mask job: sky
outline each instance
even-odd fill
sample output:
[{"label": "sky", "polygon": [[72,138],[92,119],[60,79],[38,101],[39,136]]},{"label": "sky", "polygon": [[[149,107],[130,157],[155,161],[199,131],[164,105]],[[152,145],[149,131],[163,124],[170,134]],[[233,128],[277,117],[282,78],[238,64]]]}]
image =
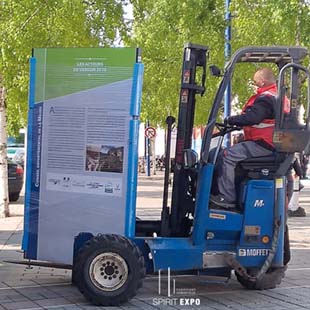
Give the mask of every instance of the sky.
[{"label": "sky", "polygon": [[131,3],[128,3],[128,5],[124,6],[125,15],[124,13],[125,18],[129,20],[133,20],[133,7]]}]

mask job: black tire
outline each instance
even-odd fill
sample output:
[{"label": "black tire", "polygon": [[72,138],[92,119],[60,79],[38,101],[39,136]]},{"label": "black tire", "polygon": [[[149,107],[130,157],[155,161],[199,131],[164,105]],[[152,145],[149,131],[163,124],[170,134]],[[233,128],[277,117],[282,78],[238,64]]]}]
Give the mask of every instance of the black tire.
[{"label": "black tire", "polygon": [[20,196],[20,194],[18,191],[17,193],[13,193],[9,194],[9,200],[10,202],[14,202],[18,200]]},{"label": "black tire", "polygon": [[[283,263],[285,267],[276,268],[272,268],[264,275],[260,281],[254,282],[247,279],[235,272],[235,274],[240,284],[242,284],[245,288],[255,290],[273,289],[274,288],[281,283],[282,279],[285,275],[285,272],[287,268],[287,265],[291,258],[290,250],[289,231],[288,225],[286,224],[284,235]],[[253,276],[257,275],[258,269],[252,268],[254,269],[247,269],[247,273]]]},{"label": "black tire", "polygon": [[284,247],[283,262],[284,266],[286,266],[290,260],[291,258],[290,244],[289,237],[289,229],[287,223],[286,225],[284,235]]},{"label": "black tire", "polygon": [[[284,278],[286,267],[282,267],[280,268],[274,268],[269,270],[260,280],[255,282],[248,279],[235,272],[237,279],[241,285],[248,289],[255,290],[273,289],[274,288],[281,283],[283,276]],[[254,276],[258,273],[258,269],[254,268],[252,269],[248,269],[247,272],[249,275]]]},{"label": "black tire", "polygon": [[117,306],[127,301],[136,295],[138,289],[142,286],[142,282],[145,275],[145,268],[144,259],[138,247],[133,242],[122,236],[109,234],[95,236],[88,241],[80,250],[77,256],[73,267],[74,281],[78,288],[89,301],[96,305],[105,306]]}]

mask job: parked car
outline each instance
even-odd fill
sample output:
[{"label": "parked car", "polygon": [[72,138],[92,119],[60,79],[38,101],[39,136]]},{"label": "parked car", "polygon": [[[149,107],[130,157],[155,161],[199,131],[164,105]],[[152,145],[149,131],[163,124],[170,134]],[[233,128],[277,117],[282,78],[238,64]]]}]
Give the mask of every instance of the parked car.
[{"label": "parked car", "polygon": [[19,199],[21,188],[22,190],[23,182],[23,177],[24,171],[22,166],[17,163],[13,162],[12,160],[8,159],[8,180],[9,200],[12,202],[16,201]]},{"label": "parked car", "polygon": [[18,145],[8,145],[7,150],[7,158],[19,164],[23,167],[24,167],[25,149],[23,145]]}]

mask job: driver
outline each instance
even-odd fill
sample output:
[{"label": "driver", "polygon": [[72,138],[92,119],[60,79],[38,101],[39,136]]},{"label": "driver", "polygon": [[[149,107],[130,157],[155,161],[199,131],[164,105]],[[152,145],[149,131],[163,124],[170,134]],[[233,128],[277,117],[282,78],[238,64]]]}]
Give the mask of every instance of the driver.
[{"label": "driver", "polygon": [[[253,82],[257,92],[251,96],[243,108],[240,115],[226,117],[224,120],[224,125],[234,125],[243,127],[244,133],[244,141],[225,149],[219,158],[222,158],[222,163],[219,163],[220,171],[216,171],[218,176],[217,181],[218,195],[215,196],[211,195],[211,202],[219,206],[226,208],[231,208],[235,207],[236,202],[235,183],[234,185],[235,173],[235,168],[238,162],[254,157],[272,156],[274,149],[272,139],[275,122],[275,111],[274,106],[277,93],[276,83],[276,79],[271,69],[263,67],[257,70],[254,75]],[[289,102],[286,97],[284,105],[284,112],[289,113]]]}]

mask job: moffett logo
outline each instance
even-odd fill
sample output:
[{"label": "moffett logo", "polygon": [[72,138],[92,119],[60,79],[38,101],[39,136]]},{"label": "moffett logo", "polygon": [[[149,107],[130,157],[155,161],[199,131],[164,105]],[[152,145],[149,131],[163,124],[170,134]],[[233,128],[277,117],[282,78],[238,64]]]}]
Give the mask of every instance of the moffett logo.
[{"label": "moffett logo", "polygon": [[254,207],[255,208],[259,208],[264,207],[264,200],[255,200]]},{"label": "moffett logo", "polygon": [[239,249],[238,254],[240,256],[267,256],[269,253],[269,249]]}]

